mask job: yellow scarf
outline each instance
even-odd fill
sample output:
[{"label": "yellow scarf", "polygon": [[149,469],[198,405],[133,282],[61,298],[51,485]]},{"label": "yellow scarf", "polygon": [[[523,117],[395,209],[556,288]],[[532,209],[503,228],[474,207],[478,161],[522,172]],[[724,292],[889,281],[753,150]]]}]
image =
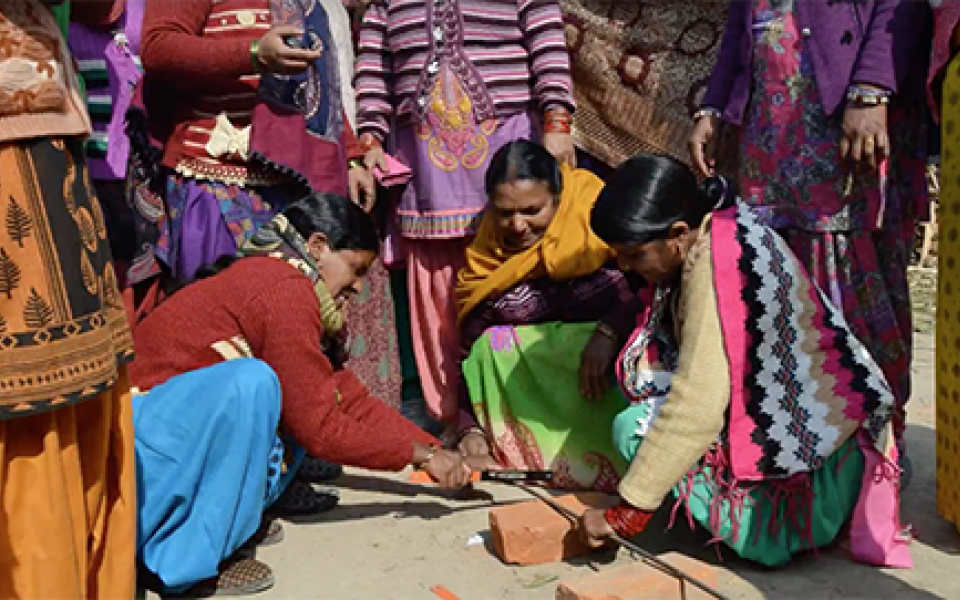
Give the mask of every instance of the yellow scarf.
[{"label": "yellow scarf", "polygon": [[531,247],[518,253],[511,254],[503,248],[492,219],[487,214],[483,217],[476,238],[467,250],[466,265],[459,273],[456,294],[458,306],[458,319],[462,321],[477,305],[490,296],[505,292],[521,281],[549,276],[552,280],[566,280],[588,275],[596,271],[614,255],[611,249],[593,233],[590,227],[590,214],[604,183],[590,171],[563,166],[562,171],[562,192],[557,212],[541,239]]}]

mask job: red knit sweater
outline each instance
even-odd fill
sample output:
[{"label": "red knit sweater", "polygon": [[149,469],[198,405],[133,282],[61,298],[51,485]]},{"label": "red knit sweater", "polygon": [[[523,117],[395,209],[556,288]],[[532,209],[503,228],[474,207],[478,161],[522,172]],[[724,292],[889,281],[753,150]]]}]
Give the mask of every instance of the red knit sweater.
[{"label": "red knit sweater", "polygon": [[335,371],[319,346],[324,333],[318,304],[311,281],[290,265],[275,258],[258,257],[243,259],[214,277],[191,284],[162,303],[134,331],[137,357],[130,370],[134,385],[145,391],[179,374],[215,364],[225,359],[213,346],[219,342],[245,341],[253,356],[269,364],[277,374],[282,388],[282,427],[311,455],[342,464],[375,469],[400,470],[411,462],[414,442],[433,444],[438,442],[370,394],[349,370]]}]

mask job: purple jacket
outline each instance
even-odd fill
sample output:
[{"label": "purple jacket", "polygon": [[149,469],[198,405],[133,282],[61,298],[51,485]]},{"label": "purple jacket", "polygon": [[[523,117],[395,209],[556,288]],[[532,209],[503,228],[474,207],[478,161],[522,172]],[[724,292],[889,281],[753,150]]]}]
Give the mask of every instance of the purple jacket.
[{"label": "purple jacket", "polygon": [[[896,93],[899,100],[909,102],[922,101],[924,87],[923,76],[928,62],[930,9],[928,3],[915,0],[797,0],[796,5],[801,32],[808,40],[818,87],[827,113],[832,114],[843,105],[847,87],[854,82],[880,86]],[[741,124],[751,93],[753,44],[752,27],[754,0],[732,0],[717,62],[701,106],[720,109],[726,122]]]}]

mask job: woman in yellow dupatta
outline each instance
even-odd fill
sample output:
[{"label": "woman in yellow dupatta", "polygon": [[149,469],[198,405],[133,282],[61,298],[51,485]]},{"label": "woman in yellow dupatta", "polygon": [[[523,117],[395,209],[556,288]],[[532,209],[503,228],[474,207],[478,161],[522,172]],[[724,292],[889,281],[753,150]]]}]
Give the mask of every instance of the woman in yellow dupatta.
[{"label": "woman in yellow dupatta", "polygon": [[590,212],[604,184],[591,172],[561,166],[544,148],[527,141],[516,141],[502,148],[492,160],[485,179],[489,203],[476,238],[467,251],[467,265],[459,274],[456,292],[464,360],[462,364],[466,395],[461,423],[461,448],[467,455],[491,455],[501,465],[514,469],[555,470],[555,487],[613,489],[623,466],[612,446],[609,431],[611,420],[626,404],[618,390],[612,389],[612,364],[635,313],[635,287],[610,264],[614,253],[589,229]]}]

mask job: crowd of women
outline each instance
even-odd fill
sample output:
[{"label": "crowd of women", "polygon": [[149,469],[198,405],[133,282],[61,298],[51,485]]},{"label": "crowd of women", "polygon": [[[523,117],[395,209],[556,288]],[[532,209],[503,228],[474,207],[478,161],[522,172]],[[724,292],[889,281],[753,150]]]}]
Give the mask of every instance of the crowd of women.
[{"label": "crowd of women", "polygon": [[[178,0],[12,0],[0,8],[0,418],[0,597],[130,597],[137,579],[165,593],[253,593],[272,586],[273,572],[246,550],[283,539],[278,517],[332,509],[337,498],[313,488],[346,465],[389,471],[421,467],[444,487],[463,488],[477,469],[552,470],[554,487],[617,492],[620,504],[584,514],[578,527],[590,546],[641,534],[657,509],[669,503],[741,557],[774,567],[847,535],[854,558],[880,567],[911,565],[898,499],[912,472],[905,438],[912,337],[907,270],[916,222],[927,217],[926,164],[934,151],[932,120],[944,108],[945,274],[955,269],[953,120],[959,94],[953,58],[960,12],[947,2],[873,1],[733,0],[703,97],[690,98],[689,145],[608,165],[573,145],[576,85],[557,0]],[[956,356],[939,360],[940,502],[946,517],[959,520]],[[959,310],[947,279],[939,345],[953,351]],[[719,161],[720,141],[737,141],[734,169]]]}]

